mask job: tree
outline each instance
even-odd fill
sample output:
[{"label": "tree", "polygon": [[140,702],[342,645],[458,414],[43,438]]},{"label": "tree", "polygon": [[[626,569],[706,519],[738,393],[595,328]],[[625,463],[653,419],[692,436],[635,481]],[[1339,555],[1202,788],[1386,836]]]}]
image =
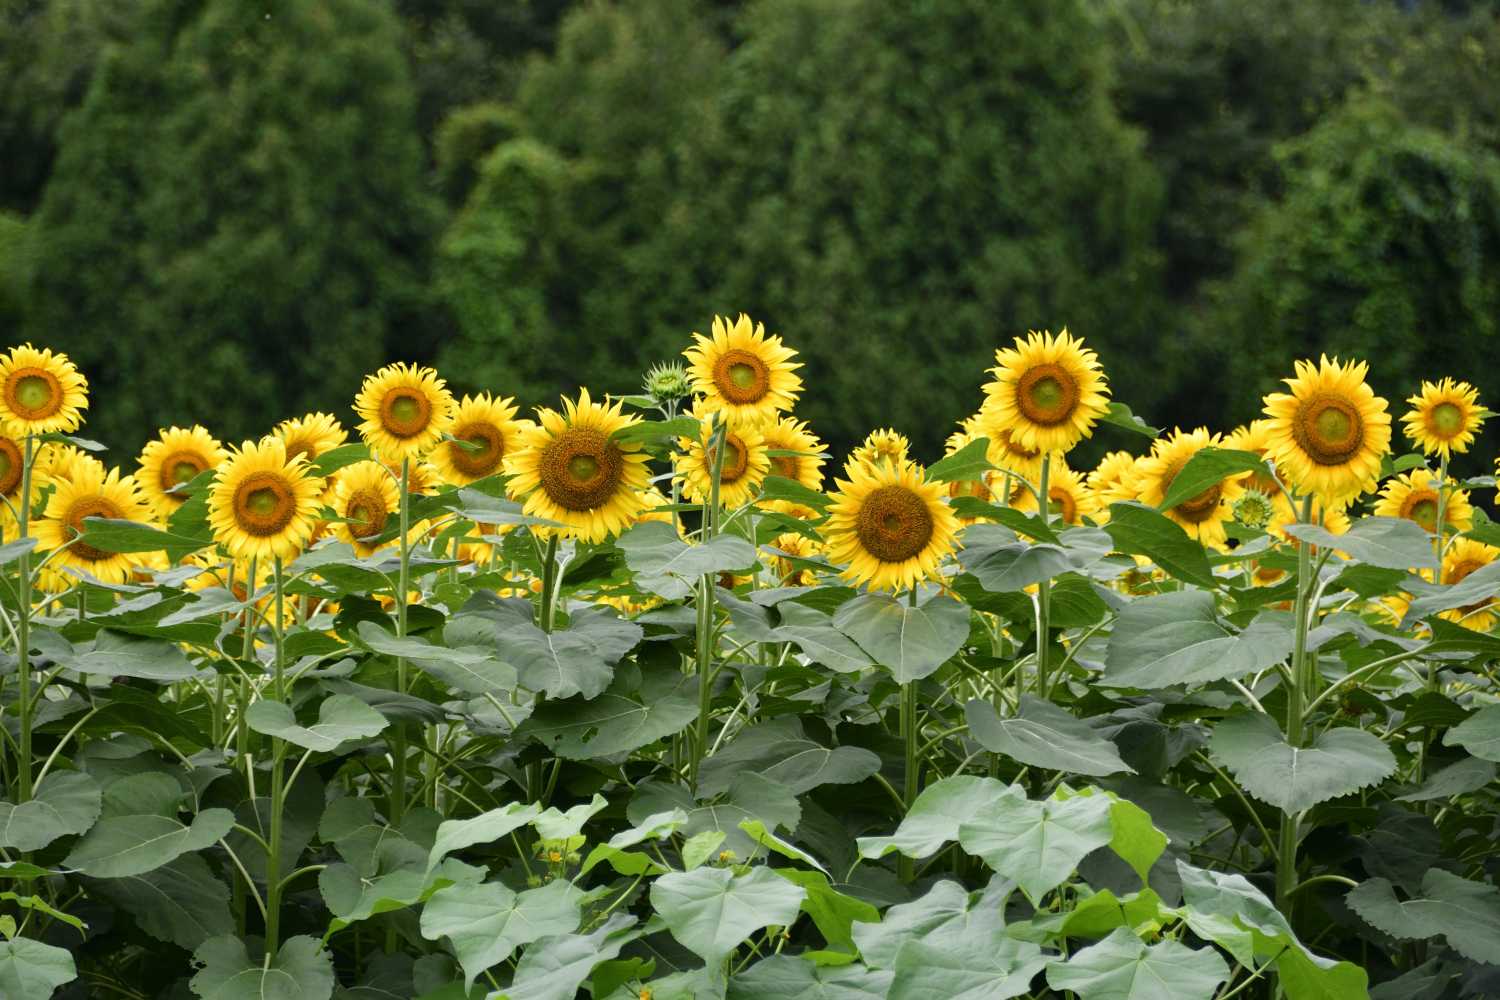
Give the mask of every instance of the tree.
[{"label": "tree", "polygon": [[98,67],[83,105],[64,122],[59,159],[32,227],[36,253],[27,318],[33,337],[70,352],[93,382],[92,430],[116,447],[131,448],[161,425],[199,420],[232,439],[258,434],[289,413],[314,406],[345,411],[362,375],[393,355],[408,355],[426,348],[405,335],[416,306],[424,245],[435,222],[433,198],[424,190],[421,145],[412,125],[412,91],[399,46],[399,24],[385,4],[346,0],[257,5],[154,0],[128,44],[111,48]]}]

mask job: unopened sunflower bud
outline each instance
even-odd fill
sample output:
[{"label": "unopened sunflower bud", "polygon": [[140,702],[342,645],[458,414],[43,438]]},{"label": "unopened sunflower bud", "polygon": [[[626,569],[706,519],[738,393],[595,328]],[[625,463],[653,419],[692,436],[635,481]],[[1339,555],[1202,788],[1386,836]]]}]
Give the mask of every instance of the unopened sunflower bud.
[{"label": "unopened sunflower bud", "polygon": [[1232,509],[1234,520],[1247,528],[1262,529],[1269,523],[1274,512],[1270,498],[1261,492],[1254,490],[1248,490],[1235,501]]},{"label": "unopened sunflower bud", "polygon": [[687,372],[681,365],[671,364],[658,364],[649,369],[644,380],[644,390],[659,406],[679,401],[689,395],[691,387]]}]

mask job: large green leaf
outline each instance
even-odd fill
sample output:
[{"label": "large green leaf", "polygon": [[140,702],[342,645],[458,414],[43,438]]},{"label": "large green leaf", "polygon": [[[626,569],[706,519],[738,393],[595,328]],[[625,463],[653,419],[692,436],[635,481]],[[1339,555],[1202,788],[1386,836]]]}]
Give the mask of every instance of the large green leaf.
[{"label": "large green leaf", "polygon": [[748,727],[715,754],[704,761],[700,771],[698,790],[701,796],[714,796],[728,789],[739,773],[755,772],[785,785],[795,794],[800,795],[824,784],[853,784],[868,778],[879,770],[881,760],[872,751],[857,747],[826,747],[808,738],[799,718],[781,717]]},{"label": "large green leaf", "polygon": [[1077,952],[1065,961],[1053,961],[1047,968],[1047,982],[1054,990],[1071,990],[1083,1000],[1211,1000],[1221,983],[1228,980],[1230,971],[1222,957],[1211,948],[1192,949],[1172,939],[1148,946],[1129,929],[1120,928],[1098,943]]},{"label": "large green leaf", "polygon": [[174,564],[188,554],[213,545],[215,540],[209,535],[189,536],[159,529],[143,523],[126,519],[90,517],[84,519],[84,531],[78,543],[106,552],[117,553],[139,553],[164,551]]},{"label": "large green leaf", "polygon": [[627,564],[636,575],[636,585],[669,600],[679,600],[689,595],[701,576],[743,569],[757,562],[756,549],[747,540],[731,534],[721,535],[702,543],[689,543],[682,540],[672,525],[657,521],[647,521],[633,527],[616,539],[616,546],[624,553]]},{"label": "large green leaf", "polygon": [[911,805],[894,834],[888,837],[860,837],[857,842],[861,858],[879,858],[894,850],[913,858],[925,857],[937,852],[947,843],[958,839],[960,826],[981,814],[1003,811],[1026,801],[1025,793],[1017,786],[1004,784],[992,778],[956,774],[926,787]]},{"label": "large green leaf", "polygon": [[57,988],[76,979],[77,973],[72,955],[65,949],[24,937],[0,939],[0,996],[17,1000],[50,1000]]},{"label": "large green leaf", "polygon": [[446,820],[439,824],[428,859],[428,869],[433,868],[450,853],[480,844],[492,843],[533,821],[540,813],[540,807],[534,803],[527,804],[512,802],[503,807],[464,820]]},{"label": "large green leaf", "polygon": [[1202,494],[1222,482],[1225,478],[1248,472],[1264,472],[1267,466],[1263,457],[1251,452],[1209,447],[1196,451],[1171,480],[1170,486],[1157,508],[1162,512]]},{"label": "large green leaf", "polygon": [[203,1000],[330,1000],[336,983],[332,960],[318,939],[305,935],[287,939],[274,957],[252,960],[242,939],[227,935],[207,939],[194,954],[194,961],[200,967],[189,983],[194,993]]},{"label": "large green leaf", "polygon": [[211,937],[231,934],[235,928],[230,909],[230,888],[213,873],[200,854],[185,854],[145,874],[97,882],[95,890],[133,917],[141,930],[154,937],[191,951]]},{"label": "large green leaf", "polygon": [[859,965],[820,966],[807,959],[781,954],[766,958],[730,979],[727,996],[731,1000],[886,1000],[893,974],[888,971],[874,971]]},{"label": "large green leaf", "polygon": [[1037,944],[1009,938],[996,928],[971,923],[913,937],[899,947],[894,962],[895,975],[887,1000],[924,1000],[940,996],[947,1000],[1007,1000],[1030,992],[1031,980],[1046,966],[1048,959]]},{"label": "large green leaf", "polygon": [[[1395,797],[1396,801],[1418,802],[1445,799],[1475,791],[1486,786],[1495,779],[1497,771],[1496,764],[1489,760],[1473,757],[1466,757],[1428,776],[1419,787],[1408,793]],[[1445,736],[1445,741],[1452,733],[1451,729]]]},{"label": "large green leaf", "polygon": [[99,817],[101,806],[101,792],[95,780],[85,773],[64,771],[50,774],[37,790],[33,799],[19,805],[0,801],[0,846],[21,851],[37,851],[61,837],[86,832]]},{"label": "large green leaf", "polygon": [[1135,502],[1123,502],[1110,505],[1110,519],[1104,527],[1120,552],[1146,556],[1163,570],[1175,578],[1195,585],[1212,589],[1216,584],[1204,548],[1178,525],[1157,511]]},{"label": "large green leaf", "polygon": [[264,699],[255,702],[245,711],[245,721],[251,729],[264,735],[275,737],[302,748],[317,751],[332,751],[344,743],[376,736],[386,728],[387,722],[384,716],[358,699],[348,695],[335,694],[328,697],[319,705],[318,722],[305,727],[297,722],[290,706],[277,701]]},{"label": "large green leaf", "polygon": [[447,936],[464,971],[466,990],[482,972],[512,956],[516,948],[548,936],[570,933],[577,928],[583,892],[564,880],[558,880],[518,894],[500,883],[462,884],[439,890],[425,905],[419,922],[422,935],[431,941]]},{"label": "large green leaf", "polygon": [[1277,613],[1263,613],[1238,635],[1216,615],[1214,596],[1201,590],[1184,590],[1135,599],[1122,609],[1106,646],[1103,682],[1110,686],[1155,689],[1181,684],[1198,684],[1245,675],[1279,662],[1292,652],[1293,634],[1285,618]]},{"label": "large green leaf", "polygon": [[1436,565],[1432,536],[1414,521],[1404,518],[1370,516],[1356,520],[1347,532],[1336,535],[1317,524],[1293,524],[1284,528],[1287,534],[1316,546],[1346,552],[1357,561],[1366,565],[1389,569],[1433,569]]},{"label": "large green leaf", "polygon": [[813,662],[842,673],[855,673],[871,665],[872,660],[860,646],[833,625],[831,616],[813,608],[793,602],[784,602],[777,609],[781,617],[781,624],[770,631],[761,641],[793,643]]},{"label": "large green leaf", "polygon": [[388,656],[405,658],[448,685],[464,693],[477,695],[509,693],[516,687],[518,676],[515,667],[496,658],[492,653],[474,648],[452,648],[437,645],[416,637],[398,638],[374,622],[364,621],[356,626],[359,640],[374,651]]},{"label": "large green leaf", "polygon": [[551,698],[565,698],[580,694],[587,698],[595,698],[610,686],[614,665],[637,645],[644,632],[639,625],[619,619],[610,607],[594,606],[575,614],[566,627],[545,632],[533,622],[530,601],[496,601],[490,604],[467,607],[445,628],[445,639],[456,646],[492,643],[501,659],[517,668],[521,685],[531,690],[544,692]]},{"label": "large green leaf", "polygon": [[751,934],[768,926],[790,926],[797,918],[806,890],[780,877],[764,866],[757,866],[738,876],[729,868],[700,867],[688,872],[674,872],[657,878],[650,891],[651,904],[678,942],[705,960],[710,967],[717,965]]},{"label": "large green leaf", "polygon": [[1150,426],[1141,418],[1132,412],[1129,406],[1117,401],[1112,401],[1100,417],[1100,421],[1149,438],[1156,438],[1162,433],[1161,429]]},{"label": "large green leaf", "polygon": [[974,936],[991,938],[1004,932],[1004,908],[1015,884],[997,875],[983,891],[971,893],[955,882],[945,880],[937,882],[921,898],[889,907],[879,923],[856,923],[852,929],[852,935],[861,956],[872,969],[894,969],[897,965],[901,949],[914,940],[940,941],[948,938]]},{"label": "large green leaf", "polygon": [[160,639],[140,637],[101,628],[91,646],[87,644],[77,648],[76,654],[59,660],[62,665],[81,672],[110,677],[126,677],[168,683],[186,680],[196,676],[198,671],[189,661],[177,644]]},{"label": "large green leaf", "polygon": [[857,643],[877,663],[889,669],[897,683],[906,684],[932,674],[961,648],[969,634],[969,608],[951,597],[938,594],[917,607],[890,595],[871,593],[859,596],[843,604],[834,615],[833,624]]},{"label": "large green leaf", "polygon": [[1421,895],[1402,901],[1398,900],[1390,882],[1383,878],[1368,879],[1345,896],[1346,903],[1366,921],[1379,930],[1395,938],[1407,940],[1444,936],[1455,951],[1472,961],[1500,965],[1500,890],[1488,883],[1472,881],[1434,867],[1423,876]]},{"label": "large green leaf", "polygon": [[1085,723],[1061,708],[1030,695],[1022,695],[1018,716],[1001,719],[990,702],[974,700],[965,705],[965,716],[971,735],[985,748],[1030,766],[1065,772],[1095,776],[1134,771],[1120,759],[1114,744],[1100,736]]},{"label": "large green leaf", "polygon": [[1500,762],[1500,706],[1490,705],[1481,709],[1476,713],[1444,734],[1443,744],[1447,746],[1460,746],[1476,757],[1493,762]]},{"label": "large green leaf", "polygon": [[578,760],[604,757],[633,751],[682,730],[698,716],[696,679],[673,667],[652,665],[642,670],[620,667],[607,691],[592,699],[548,700],[517,728],[517,735],[535,738],[558,757]]},{"label": "large green leaf", "polygon": [[1074,528],[1063,531],[1058,537],[1058,544],[1019,541],[1010,530],[993,525],[979,524],[969,528],[964,534],[964,546],[957,554],[958,561],[988,591],[1000,593],[1018,591],[1069,572],[1083,572],[1107,556],[1111,544],[1109,536],[1095,528]]},{"label": "large green leaf", "polygon": [[492,995],[498,1000],[574,1000],[580,987],[598,963],[614,959],[625,945],[642,935],[633,917],[615,912],[607,921],[589,934],[563,934],[544,937],[527,946],[518,963],[511,985]]},{"label": "large green leaf", "polygon": [[608,807],[608,802],[603,796],[596,793],[589,802],[577,804],[565,810],[560,810],[554,806],[549,807],[532,820],[532,825],[543,840],[568,840],[578,835],[590,818]]},{"label": "large green leaf", "polygon": [[63,863],[68,867],[97,878],[120,878],[147,873],[187,853],[204,849],[226,835],[234,824],[234,815],[227,809],[211,808],[200,811],[187,826],[173,816],[151,814],[108,816],[98,821],[74,847]]},{"label": "large green leaf", "polygon": [[1353,793],[1383,780],[1396,770],[1396,759],[1378,737],[1355,728],[1336,728],[1320,734],[1310,747],[1294,747],[1286,742],[1275,722],[1262,713],[1245,713],[1224,719],[1215,729],[1211,743],[1212,755],[1235,776],[1244,790],[1260,800],[1288,812],[1300,812],[1325,801]]},{"label": "large green leaf", "polygon": [[1068,879],[1085,855],[1112,842],[1111,801],[1103,795],[1056,800],[1032,801],[1008,797],[1000,808],[982,811],[960,824],[958,841],[966,851],[982,858],[994,871],[1013,880],[1033,902]]},{"label": "large green leaf", "polygon": [[996,468],[987,458],[989,443],[988,438],[980,437],[969,442],[955,452],[932,464],[926,471],[926,480],[933,482],[980,481],[986,472]]}]

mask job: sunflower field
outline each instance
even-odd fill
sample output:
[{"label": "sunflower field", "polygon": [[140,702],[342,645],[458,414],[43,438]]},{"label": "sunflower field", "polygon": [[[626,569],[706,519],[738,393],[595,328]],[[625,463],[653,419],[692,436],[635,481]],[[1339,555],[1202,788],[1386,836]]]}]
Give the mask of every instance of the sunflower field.
[{"label": "sunflower field", "polygon": [[[924,467],[896,429],[877,430],[838,466],[794,408],[804,388],[796,350],[746,317],[717,319],[631,395],[579,394],[528,418],[513,398],[452,395],[435,370],[395,363],[364,379],[349,428],[325,412],[284,420],[259,440],[223,444],[202,426],[166,428],[123,467],[78,432],[90,403],[86,376],[64,355],[24,344],[0,356],[0,714],[0,998],[592,1000],[924,1000],[1065,997],[1094,1000],[1438,998],[1500,996],[1500,687],[1500,529],[1473,499],[1496,480],[1449,477],[1488,415],[1472,386],[1446,378],[1415,387],[1399,422],[1358,361],[1301,361],[1249,427],[1160,432],[1113,400],[1101,360],[1067,331],[1018,337],[975,382],[975,412]],[[1095,433],[1120,446],[1091,470],[1069,467],[1071,450]]]}]

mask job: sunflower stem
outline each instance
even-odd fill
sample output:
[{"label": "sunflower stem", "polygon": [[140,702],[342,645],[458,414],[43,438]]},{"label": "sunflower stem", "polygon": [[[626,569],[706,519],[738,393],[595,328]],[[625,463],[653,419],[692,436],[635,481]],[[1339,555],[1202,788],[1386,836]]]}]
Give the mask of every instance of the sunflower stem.
[{"label": "sunflower stem", "polygon": [[[29,801],[32,793],[32,704],[29,654],[32,589],[30,551],[23,549],[19,558],[19,601],[18,646],[19,722],[18,773],[17,804]],[[19,523],[19,539],[24,542],[29,536],[31,495],[31,475],[35,455],[34,435],[27,434],[25,438],[25,453],[23,457]]]},{"label": "sunflower stem", "polygon": [[[409,581],[410,545],[409,541],[410,505],[409,489],[410,459],[403,457],[400,478],[399,529],[399,568],[396,598],[397,622],[397,637],[405,638],[407,630],[407,600]],[[399,825],[404,816],[406,804],[407,748],[405,727],[398,723],[394,728],[390,744],[392,755],[392,777],[390,793],[390,818],[393,826]],[[404,657],[396,657],[398,693],[404,694],[407,689],[407,669]]]},{"label": "sunflower stem", "polygon": [[[1297,587],[1295,599],[1294,645],[1287,697],[1285,732],[1288,744],[1295,748],[1302,747],[1304,726],[1304,699],[1307,683],[1307,644],[1311,613],[1309,606],[1313,585],[1311,546],[1306,542],[1298,541]],[[1300,816],[1296,812],[1284,811],[1280,822],[1276,877],[1276,899],[1278,907],[1290,920],[1293,893],[1297,885],[1297,850]],[[1311,523],[1313,498],[1309,495],[1303,498],[1300,516],[1301,523]]]},{"label": "sunflower stem", "polygon": [[[1449,456],[1443,454],[1439,461],[1435,526],[1434,552],[1437,565],[1434,575],[1434,582],[1441,584],[1443,580],[1442,569],[1446,546],[1445,521],[1446,517]],[[1425,730],[1424,737],[1419,747],[1415,766],[1414,783],[1420,783],[1425,776],[1428,747],[1436,732],[1434,727],[1429,725]],[[1436,661],[1427,664],[1426,687],[1431,693],[1439,690],[1439,667]]]},{"label": "sunflower stem", "polygon": [[[266,866],[266,954],[275,955],[278,948],[282,884],[280,869],[285,785],[283,771],[285,744],[280,738],[272,737],[270,813],[270,827]],[[279,555],[274,560],[274,610],[271,624],[274,646],[274,675],[273,690],[274,700],[288,705],[290,700],[286,688],[283,627],[284,619],[284,585],[282,561]]]},{"label": "sunflower stem", "polygon": [[[917,711],[917,694],[915,682],[909,681],[901,685],[899,713],[899,725],[904,745],[904,789],[903,800],[909,814],[918,793],[919,779],[919,769]],[[903,883],[910,883],[914,877],[914,860],[903,853],[898,856],[898,875]]]},{"label": "sunflower stem", "polygon": [[[1048,666],[1048,635],[1050,628],[1050,579],[1039,581],[1036,606],[1037,629],[1036,638],[1036,693],[1045,699],[1049,687]],[[1040,516],[1044,524],[1050,523],[1050,489],[1049,484],[1051,453],[1046,453],[1042,460],[1037,497]]]},{"label": "sunflower stem", "polygon": [[549,535],[542,559],[543,583],[542,590],[539,596],[538,619],[538,626],[542,631],[550,633],[554,627],[555,611],[555,592],[557,588],[557,558],[558,539],[555,532]]},{"label": "sunflower stem", "polygon": [[[714,629],[715,578],[713,574],[705,574],[698,582],[696,636],[697,643],[695,663],[698,680],[698,717],[695,726],[689,772],[690,786],[696,792],[700,767],[708,747],[708,734],[712,705]],[[716,534],[724,445],[727,436],[727,425],[717,412],[712,418],[709,448],[712,473],[709,496],[703,508],[700,541],[707,544]]]}]

